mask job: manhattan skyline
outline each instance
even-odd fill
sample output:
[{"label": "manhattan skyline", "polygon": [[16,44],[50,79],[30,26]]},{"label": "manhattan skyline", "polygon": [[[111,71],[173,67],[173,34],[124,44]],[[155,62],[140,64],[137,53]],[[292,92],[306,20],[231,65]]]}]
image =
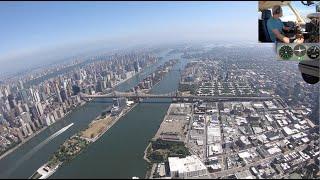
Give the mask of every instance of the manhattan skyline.
[{"label": "manhattan skyline", "polygon": [[[10,71],[17,71],[26,67],[31,67],[36,64],[62,59],[68,55],[95,49],[102,46],[111,47],[118,44],[127,45],[174,42],[185,41],[189,42],[203,40],[248,40],[255,41],[256,37],[251,35],[256,33],[257,29],[255,21],[257,2],[183,2],[135,2],[24,2],[18,3],[4,2],[0,4],[0,19],[2,26],[2,30],[0,50],[0,62],[6,62],[6,66],[0,69],[1,73],[13,73]],[[245,19],[245,21],[231,21],[236,18]],[[239,6],[245,13],[237,13]],[[221,38],[220,32],[222,32],[228,35]],[[239,31],[239,26],[246,27]]]}]

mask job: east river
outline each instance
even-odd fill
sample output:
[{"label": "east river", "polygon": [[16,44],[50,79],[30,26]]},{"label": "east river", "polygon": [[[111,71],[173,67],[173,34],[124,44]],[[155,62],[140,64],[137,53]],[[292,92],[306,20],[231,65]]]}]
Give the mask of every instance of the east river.
[{"label": "east river", "polygon": [[[139,104],[127,114],[123,117],[100,138],[94,143],[89,145],[84,151],[69,163],[64,163],[51,178],[129,178],[136,176],[140,178],[144,178],[147,168],[147,162],[143,159],[144,151],[149,141],[155,134],[169,106],[170,100],[162,100],[147,100],[143,103]],[[78,132],[86,128],[91,121],[96,117],[110,104],[110,100],[99,99],[88,103],[83,106],[76,109],[64,118],[55,123],[21,146],[13,152],[0,160],[0,178],[28,178],[41,166],[46,163],[48,159],[66,139]],[[180,62],[174,66],[173,70],[166,75],[162,81],[152,88],[151,93],[164,93],[171,92],[177,89],[180,76],[179,69],[183,70],[183,67],[186,63],[185,59],[181,59],[179,54],[173,55],[164,55],[162,60],[146,69],[141,73],[128,80],[117,87],[117,91],[124,91],[131,88],[153,71],[161,64],[170,59],[179,57]],[[50,140],[50,136],[70,123],[74,123],[74,125],[58,136]]]}]

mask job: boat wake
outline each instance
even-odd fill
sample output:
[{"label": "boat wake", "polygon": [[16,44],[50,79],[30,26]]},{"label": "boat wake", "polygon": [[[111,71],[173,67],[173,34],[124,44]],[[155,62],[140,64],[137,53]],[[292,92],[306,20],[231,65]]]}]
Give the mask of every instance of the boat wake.
[{"label": "boat wake", "polygon": [[36,152],[49,142],[56,137],[64,132],[71,127],[74,123],[72,123],[67,126],[61,129],[55,133],[39,144],[29,151],[24,157],[28,157],[27,158],[34,154]]},{"label": "boat wake", "polygon": [[72,123],[67,126],[66,126],[55,133],[53,134],[49,137],[33,148],[21,158],[20,158],[10,170],[9,172],[8,170],[8,174],[12,174],[10,173],[15,170],[20,164],[31,157],[32,157],[32,155],[42,148],[42,147],[48,143],[56,137],[63,133],[64,132],[72,126],[75,124],[73,123]]}]

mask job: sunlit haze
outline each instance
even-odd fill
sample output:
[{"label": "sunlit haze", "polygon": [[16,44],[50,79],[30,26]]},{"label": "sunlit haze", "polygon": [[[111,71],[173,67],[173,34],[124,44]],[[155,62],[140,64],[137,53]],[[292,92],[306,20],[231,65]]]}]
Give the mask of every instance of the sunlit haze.
[{"label": "sunlit haze", "polygon": [[33,65],[33,62],[39,63],[46,61],[56,60],[70,54],[81,52],[85,49],[90,49],[92,43],[96,46],[110,46],[122,43],[127,45],[152,42],[153,44],[181,41],[193,42],[194,41],[212,40],[217,41],[221,40],[232,41],[242,40],[251,41],[256,41],[256,37],[257,27],[256,23],[257,13],[257,2],[137,2],[19,2],[4,2],[0,4],[0,20],[1,24],[0,47],[0,62],[9,62],[6,67],[1,66],[0,72],[6,72],[12,68],[16,70],[23,67]]}]

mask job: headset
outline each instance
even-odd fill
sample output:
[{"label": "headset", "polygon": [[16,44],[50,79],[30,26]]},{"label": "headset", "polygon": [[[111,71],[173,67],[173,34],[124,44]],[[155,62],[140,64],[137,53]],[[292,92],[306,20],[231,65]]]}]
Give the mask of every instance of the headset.
[{"label": "headset", "polygon": [[272,13],[275,14],[280,14],[282,11],[281,6],[276,6],[275,9],[276,10]]}]

